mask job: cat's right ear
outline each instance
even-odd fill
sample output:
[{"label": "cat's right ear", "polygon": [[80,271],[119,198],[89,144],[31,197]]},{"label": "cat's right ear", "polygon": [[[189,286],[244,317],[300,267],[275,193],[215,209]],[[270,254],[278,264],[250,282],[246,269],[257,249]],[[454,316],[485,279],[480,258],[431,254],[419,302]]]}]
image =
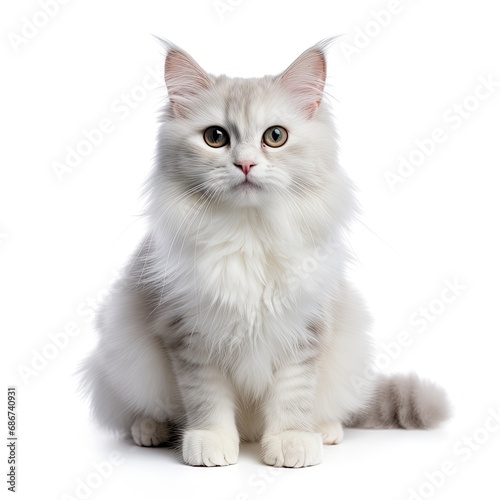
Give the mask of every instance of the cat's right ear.
[{"label": "cat's right ear", "polygon": [[165,61],[165,82],[167,87],[169,99],[173,110],[176,115],[181,116],[185,114],[187,106],[192,99],[203,90],[209,88],[211,81],[210,77],[196,62],[190,55],[170,42],[160,39],[160,41],[167,50]]}]

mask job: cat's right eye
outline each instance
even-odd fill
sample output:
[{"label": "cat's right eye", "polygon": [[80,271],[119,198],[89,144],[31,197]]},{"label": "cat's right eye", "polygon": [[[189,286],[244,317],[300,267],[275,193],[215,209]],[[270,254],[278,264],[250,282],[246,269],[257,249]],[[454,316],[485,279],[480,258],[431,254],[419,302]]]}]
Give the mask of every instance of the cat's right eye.
[{"label": "cat's right eye", "polygon": [[224,146],[229,143],[229,136],[227,132],[221,127],[217,126],[211,126],[206,129],[204,133],[204,139],[207,144],[208,145],[213,148],[219,148]]}]

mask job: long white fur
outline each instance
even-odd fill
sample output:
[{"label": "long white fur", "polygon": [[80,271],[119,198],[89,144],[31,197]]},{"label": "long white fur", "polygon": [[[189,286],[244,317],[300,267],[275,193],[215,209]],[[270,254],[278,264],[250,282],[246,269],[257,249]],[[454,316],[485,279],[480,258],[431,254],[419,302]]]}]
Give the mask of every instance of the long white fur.
[{"label": "long white fur", "polygon": [[[168,440],[170,424],[183,428],[183,461],[193,465],[225,465],[237,461],[239,440],[261,440],[263,461],[271,465],[300,467],[321,462],[322,442],[333,444],[342,440],[342,425],[367,410],[374,387],[367,381],[361,388],[357,384],[370,360],[370,343],[366,333],[370,320],[361,299],[343,276],[350,258],[344,235],[356,210],[351,184],[338,164],[336,135],[328,102],[322,95],[326,76],[325,41],[304,52],[283,74],[256,79],[234,79],[206,74],[183,50],[167,42],[166,79],[170,100],[164,111],[159,131],[156,167],[148,183],[150,232],[99,316],[100,345],[84,365],[84,386],[91,396],[93,412],[101,424],[116,431],[130,433],[138,445],[154,445]],[[203,140],[203,130],[212,125],[222,126],[232,135],[229,147],[211,148]],[[261,134],[273,124],[287,128],[290,137],[282,148],[264,147]],[[259,187],[247,189],[239,187],[245,175],[233,165],[248,158],[257,164],[247,176]]]}]

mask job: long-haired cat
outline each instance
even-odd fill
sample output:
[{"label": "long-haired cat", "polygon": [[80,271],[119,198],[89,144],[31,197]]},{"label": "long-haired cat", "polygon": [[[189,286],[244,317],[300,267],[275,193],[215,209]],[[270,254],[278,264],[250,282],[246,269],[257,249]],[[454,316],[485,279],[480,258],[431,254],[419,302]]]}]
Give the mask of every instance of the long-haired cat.
[{"label": "long-haired cat", "polygon": [[371,359],[371,345],[366,332],[370,321],[361,299],[344,277],[350,256],[344,235],[357,210],[350,182],[337,162],[336,134],[325,92],[327,40],[309,48],[279,75],[248,79],[209,75],[185,51],[166,41],[165,70],[168,101],[162,114],[155,167],[148,184],[149,231],[99,315],[99,344],[83,367],[83,385],[91,399],[93,414],[101,425],[131,436],[138,445],[153,446],[168,442],[173,428],[181,428],[182,459],[186,464],[212,466],[236,463],[240,441],[260,440],[262,461],[272,466],[301,467],[317,464],[322,460],[323,444],[339,443],[343,436],[342,426],[424,428],[435,426],[447,416],[448,408],[444,391],[413,376],[371,379],[364,375]]}]

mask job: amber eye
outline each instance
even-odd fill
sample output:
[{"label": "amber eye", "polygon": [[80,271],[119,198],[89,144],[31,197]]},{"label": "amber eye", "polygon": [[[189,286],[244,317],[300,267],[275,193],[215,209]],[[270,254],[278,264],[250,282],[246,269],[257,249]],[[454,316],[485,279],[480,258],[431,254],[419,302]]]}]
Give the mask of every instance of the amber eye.
[{"label": "amber eye", "polygon": [[204,139],[207,144],[211,147],[215,148],[219,148],[228,144],[229,140],[229,136],[227,132],[221,127],[217,126],[211,126],[206,129],[204,133]]},{"label": "amber eye", "polygon": [[287,140],[288,136],[287,131],[283,127],[279,126],[274,126],[269,128],[264,132],[262,140],[267,145],[271,147],[276,148],[284,145]]}]

